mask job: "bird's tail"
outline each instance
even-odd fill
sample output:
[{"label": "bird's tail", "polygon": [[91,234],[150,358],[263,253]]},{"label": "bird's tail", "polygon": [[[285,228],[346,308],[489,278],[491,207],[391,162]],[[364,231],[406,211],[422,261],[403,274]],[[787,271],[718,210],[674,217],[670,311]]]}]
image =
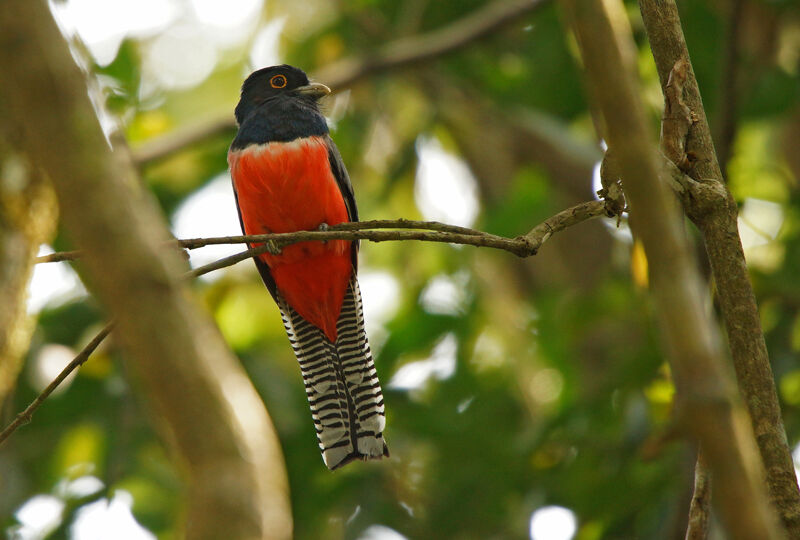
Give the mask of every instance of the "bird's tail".
[{"label": "bird's tail", "polygon": [[288,336],[300,366],[324,463],[331,469],[336,469],[356,459],[379,459],[390,454],[382,436],[385,422],[383,397],[365,331],[361,297],[355,274],[348,285],[337,326],[337,339],[333,344],[320,329],[303,319],[280,295],[276,295]]}]

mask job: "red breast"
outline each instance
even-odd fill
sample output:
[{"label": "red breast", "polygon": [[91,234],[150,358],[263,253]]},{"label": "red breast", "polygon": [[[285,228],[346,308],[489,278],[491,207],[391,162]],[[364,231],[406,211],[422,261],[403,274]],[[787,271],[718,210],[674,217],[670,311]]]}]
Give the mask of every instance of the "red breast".
[{"label": "red breast", "polygon": [[[333,225],[348,221],[346,206],[330,167],[327,148],[322,138],[313,136],[286,143],[275,142],[259,145],[251,145],[243,149],[229,152],[228,159],[244,227],[246,234],[278,233],[317,229],[322,223]],[[264,254],[259,257],[269,266],[277,287],[288,303],[304,318],[321,329],[333,343],[336,339],[336,325],[347,285],[352,274],[351,245],[349,241],[334,240],[326,242],[305,242],[286,246],[279,255]]]}]

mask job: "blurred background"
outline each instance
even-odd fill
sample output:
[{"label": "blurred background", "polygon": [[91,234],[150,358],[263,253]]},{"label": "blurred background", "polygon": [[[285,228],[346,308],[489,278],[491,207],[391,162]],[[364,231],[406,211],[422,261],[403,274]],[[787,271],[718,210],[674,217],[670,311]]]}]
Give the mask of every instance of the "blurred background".
[{"label": "blurred background", "polygon": [[[683,538],[694,465],[694,450],[681,442],[659,443],[669,424],[674,386],[659,346],[647,293],[647,260],[624,226],[597,220],[554,236],[535,257],[526,260],[486,249],[410,242],[362,243],[360,277],[369,335],[385,394],[391,459],[328,472],[321,461],[299,372],[279,316],[251,262],[203,276],[194,287],[254,381],[278,430],[289,475],[297,539],[507,538],[541,540],[640,538]],[[362,219],[431,219],[516,237],[565,207],[594,197],[600,149],[581,83],[576,47],[553,1],[446,55],[371,74],[328,98],[324,110],[352,178]],[[51,6],[80,63],[87,68],[98,113],[107,132],[125,135],[146,186],[156,195],[178,238],[239,234],[225,152],[235,132],[232,116],[241,82],[252,69],[288,62],[312,73],[333,73],[340,60],[363,57],[398,39],[425,38],[442,27],[464,32],[458,22],[489,2],[277,0],[67,0]],[[690,52],[729,185],[741,207],[740,229],[758,298],[791,446],[800,438],[800,6],[792,0],[687,0],[679,2]],[[151,423],[142,397],[110,339],[0,450],[0,524],[11,539],[173,539],[181,529],[182,482]],[[103,315],[68,263],[38,265],[30,289],[29,309],[39,324],[15,393],[3,407],[4,424],[33,399],[104,324]],[[642,89],[656,133],[662,108],[661,91],[635,2],[625,3],[638,41]],[[240,246],[216,246],[191,253],[193,266],[239,251]],[[41,253],[72,247],[60,233]],[[188,143],[171,146],[175,134],[189,134]]]}]

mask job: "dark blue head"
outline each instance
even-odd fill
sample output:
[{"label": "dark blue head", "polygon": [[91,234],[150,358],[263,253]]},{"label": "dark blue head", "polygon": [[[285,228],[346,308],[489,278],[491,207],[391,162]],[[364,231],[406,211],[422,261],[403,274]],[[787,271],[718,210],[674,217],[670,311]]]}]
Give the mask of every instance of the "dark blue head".
[{"label": "dark blue head", "polygon": [[252,73],[243,83],[240,100],[235,110],[239,132],[232,145],[233,149],[243,148],[250,144],[261,144],[267,142],[286,142],[302,137],[327,134],[328,130],[325,120],[319,109],[318,100],[330,92],[329,88],[319,83],[310,83],[306,74],[300,69],[285,64],[261,69]]}]

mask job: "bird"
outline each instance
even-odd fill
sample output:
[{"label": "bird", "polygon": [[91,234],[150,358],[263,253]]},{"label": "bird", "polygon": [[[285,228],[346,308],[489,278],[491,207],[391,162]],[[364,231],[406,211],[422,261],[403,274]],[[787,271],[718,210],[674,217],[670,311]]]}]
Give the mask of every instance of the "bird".
[{"label": "bird", "polygon": [[[356,460],[379,459],[390,456],[383,434],[386,422],[383,396],[365,330],[362,300],[357,277],[359,241],[332,240],[303,242],[281,247],[279,254],[265,253],[253,258],[262,279],[280,311],[286,332],[300,367],[323,461],[332,471]],[[228,161],[240,224],[245,235],[321,230],[340,223],[359,221],[352,185],[341,156],[331,137],[318,101],[331,92],[326,85],[311,81],[303,70],[286,64],[257,69],[244,80],[235,113],[238,131],[228,151]]]}]

